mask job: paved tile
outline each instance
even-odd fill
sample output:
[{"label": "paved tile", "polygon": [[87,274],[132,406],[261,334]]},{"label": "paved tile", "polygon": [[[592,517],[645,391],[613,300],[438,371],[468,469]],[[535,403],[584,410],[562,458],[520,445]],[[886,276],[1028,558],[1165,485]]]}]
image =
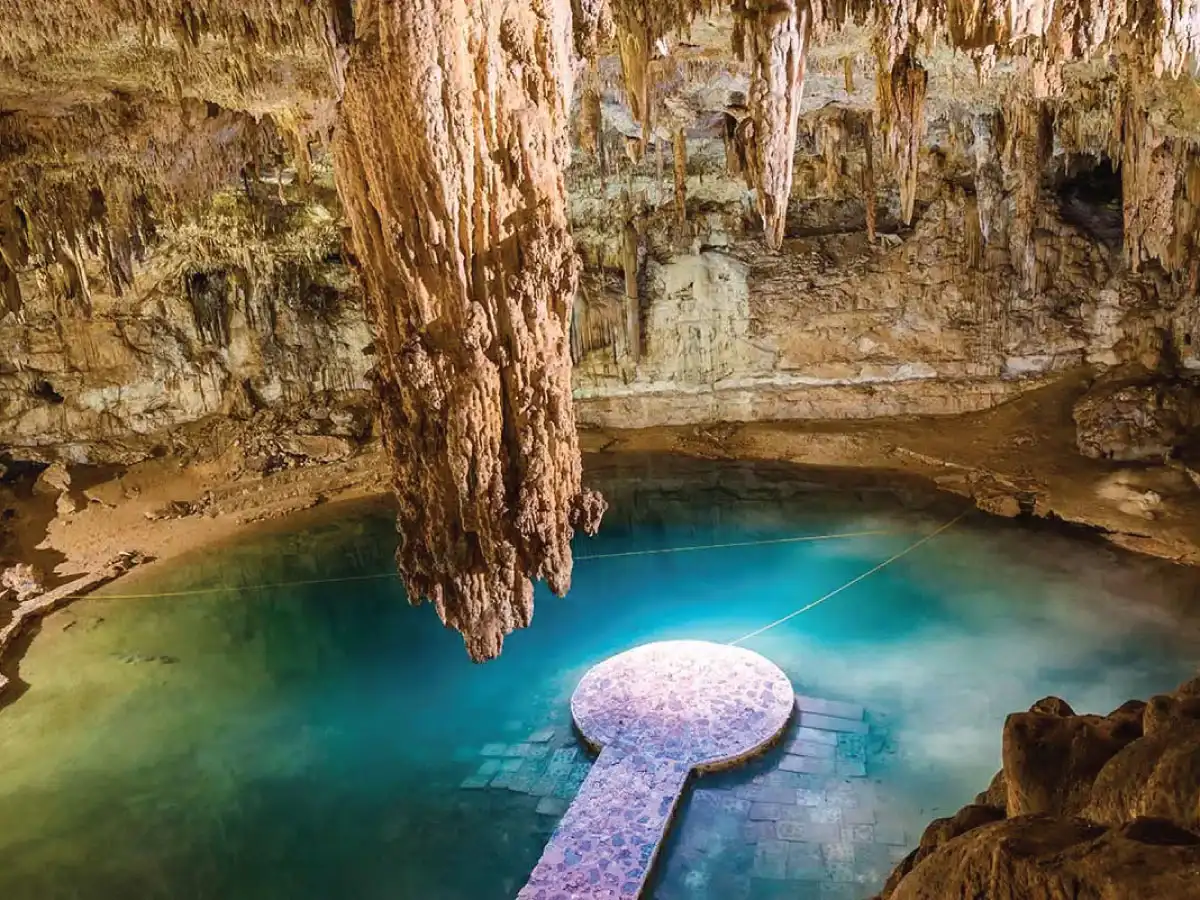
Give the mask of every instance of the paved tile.
[{"label": "paved tile", "polygon": [[841,863],[853,863],[855,857],[853,845],[849,842],[834,841],[822,844],[821,850],[823,859],[826,864]]},{"label": "paved tile", "polygon": [[532,744],[549,742],[554,737],[555,729],[551,727],[540,729],[529,735],[526,741]]},{"label": "paved tile", "polygon": [[507,749],[507,745],[500,743],[492,743],[484,746],[479,754],[485,757],[496,757],[505,756]]},{"label": "paved tile", "polygon": [[535,773],[525,772],[519,772],[510,774],[507,786],[508,790],[520,793],[531,794],[538,779]]},{"label": "paved tile", "polygon": [[837,750],[836,745],[816,741],[796,740],[787,745],[786,749],[787,753],[802,756],[830,759],[835,757]]},{"label": "paved tile", "polygon": [[875,813],[873,807],[854,807],[841,809],[841,820],[844,825],[874,825],[875,821]]},{"label": "paved tile", "polygon": [[[560,822],[517,900],[635,900],[639,897],[691,772],[735,763],[769,744],[786,726],[794,708],[791,684],[778,668],[753,652],[721,645],[682,641],[645,645],[607,660],[589,671],[571,697],[571,711],[577,727],[590,744],[604,748]],[[703,796],[696,805],[698,831],[687,838],[686,852],[694,853],[697,846],[716,852],[727,839],[713,827],[719,822],[714,801]],[[753,865],[758,875],[778,880],[786,878],[786,843],[770,839],[756,842]],[[755,788],[782,792],[793,805],[796,791],[782,788],[778,779],[760,778]],[[748,807],[751,820],[782,811],[782,804],[766,802]],[[516,756],[527,757],[549,752],[550,744],[531,742]],[[536,794],[545,785],[562,784],[562,777],[546,774],[531,787]],[[509,789],[523,789],[525,772],[513,774]],[[687,877],[701,880],[705,875],[698,866]]]},{"label": "paved tile", "polygon": [[569,774],[576,759],[579,753],[573,748],[562,748],[554,751],[549,761],[548,768],[548,772],[558,775],[565,776]]},{"label": "paved tile", "polygon": [[798,821],[779,821],[775,823],[775,832],[778,840],[799,842],[807,840],[807,826],[809,823]]},{"label": "paved tile", "polygon": [[872,844],[874,841],[874,829],[872,825],[845,825],[842,829],[842,839],[844,843],[865,844]]},{"label": "paved tile", "polygon": [[751,808],[749,815],[751,820],[766,821],[778,821],[782,816],[782,806],[777,803],[754,803]]},{"label": "paved tile", "polygon": [[894,822],[881,822],[875,824],[875,838],[879,843],[903,847],[907,845],[905,832],[902,826]]},{"label": "paved tile", "polygon": [[493,789],[507,789],[512,778],[516,777],[516,773],[504,772],[503,771],[493,777],[488,786]]},{"label": "paved tile", "polygon": [[783,771],[816,774],[832,774],[834,770],[834,760],[827,758],[819,758],[804,756],[786,755],[780,763],[780,767]]},{"label": "paved tile", "polygon": [[[514,772],[518,771],[524,766],[525,762],[523,759],[505,759],[502,761],[498,760],[494,760],[484,764],[484,766],[494,765],[493,772],[497,771]],[[483,772],[482,766],[479,772]]]},{"label": "paved tile", "polygon": [[741,832],[748,843],[756,844],[768,840],[778,840],[777,828],[778,822],[765,820],[759,821],[746,821]]},{"label": "paved tile", "polygon": [[532,745],[525,743],[508,745],[504,751],[503,755],[510,757],[523,758],[527,756]]},{"label": "paved tile", "polygon": [[484,775],[474,774],[463,780],[460,784],[460,788],[467,789],[478,789],[486,787],[491,779],[489,776]]},{"label": "paved tile", "polygon": [[836,746],[838,742],[838,734],[835,732],[807,727],[802,726],[796,729],[793,740],[800,741],[820,743]]},{"label": "paved tile", "polygon": [[817,824],[833,824],[840,825],[843,821],[843,817],[846,811],[837,805],[825,802],[809,809],[809,820]]},{"label": "paved tile", "polygon": [[481,776],[490,776],[495,774],[501,770],[502,766],[502,761],[497,759],[489,759],[482,763],[475,774]]},{"label": "paved tile", "polygon": [[857,760],[846,760],[838,759],[836,762],[836,771],[838,775],[845,777],[866,777],[866,772],[865,762]]},{"label": "paved tile", "polygon": [[796,695],[796,707],[802,711],[837,718],[851,720],[863,720],[864,712],[863,707],[856,704],[820,699]]},{"label": "paved tile", "polygon": [[532,795],[544,798],[553,796],[558,786],[560,778],[549,774],[540,776],[534,784],[530,792]]},{"label": "paved tile", "polygon": [[[787,874],[789,879],[800,881],[810,880],[819,881],[824,877],[825,871],[820,845],[812,843],[791,843],[789,847],[787,869]],[[796,898],[807,896],[798,892]]]},{"label": "paved tile", "polygon": [[842,732],[866,735],[868,731],[866,722],[822,715],[814,713],[801,712],[801,726],[831,732]]},{"label": "paved tile", "polygon": [[824,791],[817,790],[799,789],[797,792],[797,800],[800,805],[806,807],[814,807],[822,805],[826,802]]},{"label": "paved tile", "polygon": [[539,801],[535,811],[539,814],[554,816],[560,816],[565,812],[568,807],[568,802],[564,800],[554,797],[543,797]]},{"label": "paved tile", "polygon": [[753,865],[751,872],[752,877],[776,880],[782,880],[787,878],[788,844],[782,841],[763,841],[757,845]]}]

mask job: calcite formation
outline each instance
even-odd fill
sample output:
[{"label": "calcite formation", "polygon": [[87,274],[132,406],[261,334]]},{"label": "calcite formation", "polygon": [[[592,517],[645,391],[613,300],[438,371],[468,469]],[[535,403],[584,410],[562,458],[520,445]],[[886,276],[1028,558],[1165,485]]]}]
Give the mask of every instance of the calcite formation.
[{"label": "calcite formation", "polygon": [[572,530],[596,531],[604,506],[599,496],[583,489],[571,396],[568,318],[579,270],[567,226],[563,171],[567,155],[567,108],[572,89],[570,4],[563,0],[539,0],[530,4],[467,0],[396,0],[360,10],[336,150],[338,182],[376,339],[376,377],[385,445],[392,462],[401,543],[396,556],[411,600],[430,599],[444,623],[462,632],[472,659],[483,660],[499,655],[505,634],[529,624],[533,613],[533,581],[543,579],[560,596],[570,587]]}]

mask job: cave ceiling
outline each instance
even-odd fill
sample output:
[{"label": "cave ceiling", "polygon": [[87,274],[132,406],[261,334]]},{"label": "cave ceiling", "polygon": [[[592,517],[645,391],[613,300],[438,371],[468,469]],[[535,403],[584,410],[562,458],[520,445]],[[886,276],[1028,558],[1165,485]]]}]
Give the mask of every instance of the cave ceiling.
[{"label": "cave ceiling", "polygon": [[570,535],[597,528],[604,501],[583,487],[571,400],[572,297],[597,269],[624,271],[625,296],[638,297],[638,260],[650,239],[701,240],[696,213],[728,213],[765,253],[787,253],[796,204],[822,191],[853,195],[867,236],[912,225],[944,190],[966,197],[971,246],[1005,255],[1030,291],[1054,268],[1039,238],[1047,191],[1101,162],[1119,175],[1119,251],[1130,270],[1150,269],[1170,288],[1194,291],[1200,281],[1200,89],[1194,76],[1200,2],[1134,0],[529,0],[0,0],[0,313],[20,321],[39,297],[61,317],[88,317],[97,300],[168,283],[190,284],[222,265],[255,290],[283,270],[350,263],[374,338],[374,380],[400,508],[398,562],[412,596],[431,599],[479,660],[498,654],[505,634],[531,620],[532,582],[545,579],[560,594],[570,586]]}]

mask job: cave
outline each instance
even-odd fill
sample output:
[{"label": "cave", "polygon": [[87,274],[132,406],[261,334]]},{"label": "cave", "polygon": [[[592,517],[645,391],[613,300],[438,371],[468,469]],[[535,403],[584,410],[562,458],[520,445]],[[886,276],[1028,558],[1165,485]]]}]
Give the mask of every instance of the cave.
[{"label": "cave", "polygon": [[1123,227],[1122,176],[1118,169],[1107,156],[1071,158],[1066,161],[1066,173],[1056,188],[1062,218],[1077,227],[1103,245],[1119,250],[1123,245],[1124,234]]},{"label": "cave", "polygon": [[442,900],[931,900],[948,896],[1190,899],[1200,865],[1200,469],[1200,358],[1192,338],[1200,324],[1200,26],[1183,4],[1049,3],[727,0],[0,0],[0,798],[0,892],[7,900],[423,898]]}]

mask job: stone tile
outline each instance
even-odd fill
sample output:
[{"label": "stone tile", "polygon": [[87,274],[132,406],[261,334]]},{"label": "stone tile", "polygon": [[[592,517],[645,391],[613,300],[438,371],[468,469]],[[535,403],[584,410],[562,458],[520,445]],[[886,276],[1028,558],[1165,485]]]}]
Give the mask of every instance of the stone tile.
[{"label": "stone tile", "polygon": [[802,712],[801,717],[801,726],[831,732],[842,732],[865,735],[869,729],[865,722],[822,715],[814,713]]},{"label": "stone tile", "polygon": [[780,821],[801,822],[812,822],[810,808],[794,805],[781,807],[784,811]]},{"label": "stone tile", "polygon": [[787,879],[788,843],[780,841],[764,841],[757,844],[753,865],[751,872],[752,877],[776,880]]},{"label": "stone tile", "polygon": [[806,727],[803,726],[796,729],[793,740],[798,741],[821,743],[836,746],[838,742],[838,736],[835,732]]},{"label": "stone tile", "polygon": [[481,776],[491,776],[502,770],[502,761],[497,759],[489,759],[482,763],[475,774]]},{"label": "stone tile", "polygon": [[784,806],[789,805],[795,805],[797,802],[797,792],[796,788],[769,787],[761,791],[761,802],[774,803]]},{"label": "stone tile", "polygon": [[523,758],[529,755],[532,745],[525,743],[508,745],[504,751],[503,755],[510,757]]},{"label": "stone tile", "polygon": [[875,838],[879,843],[903,847],[907,845],[905,832],[902,826],[894,822],[881,822],[875,824]]},{"label": "stone tile", "polygon": [[755,844],[765,841],[778,839],[777,830],[777,823],[773,821],[749,821],[744,823],[742,833],[748,843]]},{"label": "stone tile", "polygon": [[[793,843],[789,845],[787,871],[788,879],[803,881],[807,880],[818,881],[824,877],[825,871],[820,845],[812,843]],[[805,896],[797,892],[797,898]]]},{"label": "stone tile", "polygon": [[797,792],[797,800],[800,805],[806,807],[814,807],[822,805],[826,802],[824,791],[815,790],[799,789]]},{"label": "stone tile", "polygon": [[539,814],[553,816],[561,816],[568,808],[568,802],[556,797],[544,796],[539,801],[535,811]]},{"label": "stone tile", "polygon": [[856,871],[862,883],[871,885],[876,888],[884,883],[894,867],[890,854],[890,847],[880,844],[872,844],[864,845],[860,844],[855,846],[855,859]]},{"label": "stone tile", "polygon": [[840,825],[843,821],[844,810],[838,806],[830,803],[823,803],[809,809],[809,820],[816,824],[831,824]]},{"label": "stone tile", "polygon": [[533,785],[531,790],[529,791],[532,795],[544,798],[551,797],[555,792],[559,784],[560,778],[552,775],[541,775]]},{"label": "stone tile", "polygon": [[852,863],[838,862],[834,862],[826,865],[826,872],[827,876],[831,881],[839,883],[853,884],[857,882],[856,872]]},{"label": "stone tile", "polygon": [[842,732],[837,735],[837,747],[839,755],[843,755],[849,758],[865,758],[867,743],[865,733],[850,733]]},{"label": "stone tile", "polygon": [[[497,771],[514,772],[521,770],[525,763],[524,759],[504,759],[503,761],[495,760],[484,764],[485,766],[490,765],[494,765],[493,772]],[[482,772],[482,766],[480,771]]]},{"label": "stone tile", "polygon": [[803,900],[803,898],[797,898],[794,883],[788,880],[771,880],[763,878],[751,878],[750,885],[750,895],[753,900]]},{"label": "stone tile", "polygon": [[531,794],[538,778],[532,773],[518,772],[510,774],[507,786],[508,790],[520,793]]},{"label": "stone tile", "polygon": [[860,807],[846,808],[841,810],[841,820],[844,825],[874,825],[875,821],[875,816],[874,809],[870,807]]},{"label": "stone tile", "polygon": [[874,828],[870,825],[845,825],[842,829],[842,840],[847,843],[864,844],[872,844],[874,841]]},{"label": "stone tile", "polygon": [[830,717],[852,720],[861,720],[864,716],[864,710],[862,706],[850,703],[820,699],[796,695],[796,707],[803,712],[812,713]]},{"label": "stone tile", "polygon": [[827,758],[818,758],[806,756],[790,755],[786,755],[779,764],[782,771],[816,774],[832,774],[834,770],[834,760]]},{"label": "stone tile", "polygon": [[866,772],[865,762],[857,760],[848,760],[838,759],[836,762],[836,771],[839,776],[846,777],[866,777]]},{"label": "stone tile", "polygon": [[491,779],[490,776],[484,775],[474,774],[463,780],[460,784],[460,788],[467,789],[480,789],[486,787]]},{"label": "stone tile", "polygon": [[533,744],[549,742],[555,736],[555,729],[551,727],[547,727],[538,730],[529,735],[526,739],[527,742]]},{"label": "stone tile", "polygon": [[750,809],[749,816],[751,820],[762,821],[778,821],[782,816],[782,806],[777,803],[754,803]]},{"label": "stone tile", "polygon": [[486,757],[498,757],[506,755],[508,746],[501,743],[492,743],[484,746],[479,754]]},{"label": "stone tile", "polygon": [[740,818],[747,818],[752,807],[752,802],[745,799],[730,795],[724,795],[719,798],[718,805],[720,812],[728,816]]},{"label": "stone tile", "polygon": [[488,787],[495,789],[507,789],[512,778],[516,777],[516,773],[502,772],[492,778]]},{"label": "stone tile", "polygon": [[554,751],[549,761],[548,768],[548,772],[561,776],[566,776],[571,772],[572,766],[578,755],[578,751],[573,748],[562,748]]},{"label": "stone tile", "polygon": [[804,740],[795,740],[788,744],[786,749],[788,754],[826,759],[831,759],[835,757],[838,748],[833,744]]},{"label": "stone tile", "polygon": [[855,858],[854,847],[850,842],[835,841],[823,843],[821,849],[823,861],[828,865],[835,863],[845,863],[852,864]]},{"label": "stone tile", "polygon": [[779,821],[775,823],[776,830],[776,834],[779,840],[796,842],[805,841],[808,833],[806,829],[810,823],[798,821]]}]

